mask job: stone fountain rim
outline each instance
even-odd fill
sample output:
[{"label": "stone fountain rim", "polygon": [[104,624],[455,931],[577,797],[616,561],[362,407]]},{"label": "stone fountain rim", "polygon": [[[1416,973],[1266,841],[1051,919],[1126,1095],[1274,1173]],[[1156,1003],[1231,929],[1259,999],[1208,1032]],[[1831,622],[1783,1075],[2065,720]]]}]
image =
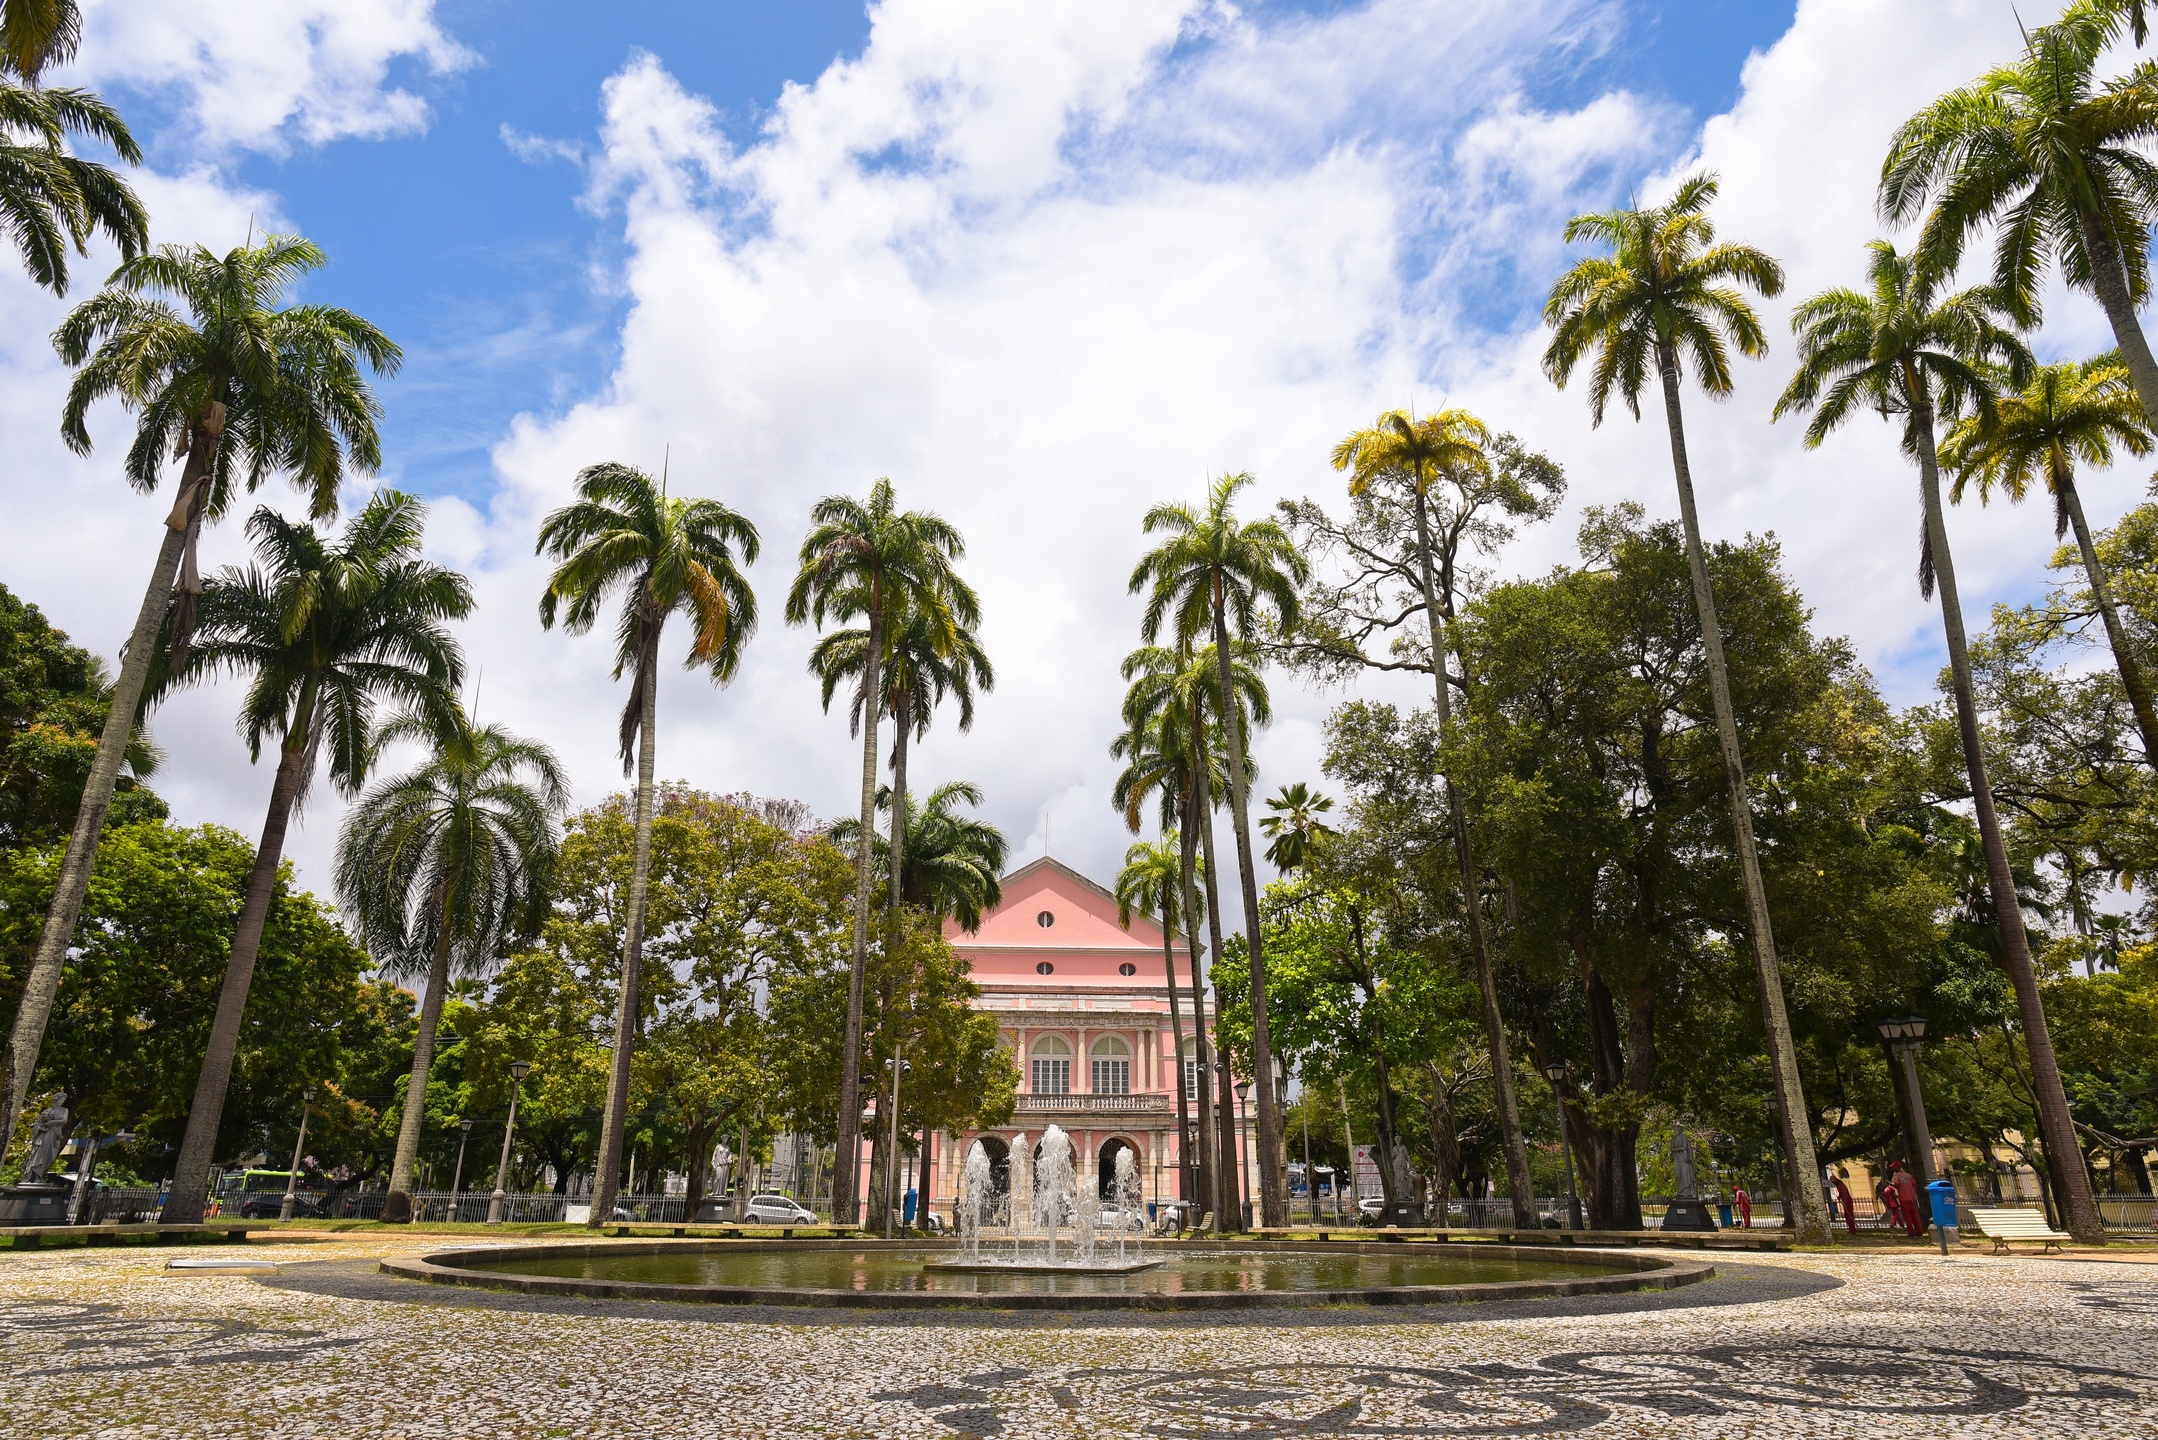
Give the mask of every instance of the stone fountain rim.
[{"label": "stone fountain rim", "polygon": [[[1350,1306],[1408,1306],[1560,1298],[1650,1290],[1666,1291],[1712,1279],[1716,1268],[1703,1261],[1626,1251],[1567,1247],[1564,1262],[1599,1264],[1612,1274],[1562,1279],[1292,1291],[1201,1291],[1170,1294],[1122,1293],[976,1293],[933,1291],[862,1291],[814,1288],[693,1285],[528,1275],[465,1268],[457,1261],[682,1253],[748,1253],[810,1250],[905,1251],[958,1248],[956,1244],[898,1240],[767,1240],[688,1239],[611,1241],[465,1247],[421,1256],[383,1258],[378,1267],[383,1274],[436,1285],[571,1298],[752,1306],[898,1310],[1212,1311]],[[1269,1242],[1249,1244],[1146,1240],[1146,1248],[1174,1252],[1248,1250],[1255,1254],[1306,1253],[1403,1255],[1403,1246],[1394,1242]],[[1474,1242],[1474,1253],[1509,1259],[1556,1260],[1552,1246],[1515,1246]]]}]

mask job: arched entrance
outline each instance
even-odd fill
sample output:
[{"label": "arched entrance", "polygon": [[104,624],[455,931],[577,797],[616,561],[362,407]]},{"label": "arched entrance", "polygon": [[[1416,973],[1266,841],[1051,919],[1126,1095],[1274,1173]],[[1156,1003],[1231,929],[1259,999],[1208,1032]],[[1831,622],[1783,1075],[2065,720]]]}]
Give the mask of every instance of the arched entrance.
[{"label": "arched entrance", "polygon": [[[1135,1174],[1143,1176],[1142,1156],[1135,1144],[1127,1138],[1118,1136],[1108,1139],[1099,1149],[1097,1160],[1098,1194],[1106,1202],[1114,1199],[1116,1157],[1119,1150],[1133,1151],[1132,1163]],[[1142,1177],[1141,1184],[1143,1192],[1144,1182]]]},{"label": "arched entrance", "polygon": [[992,1193],[995,1198],[991,1215],[985,1218],[991,1223],[1003,1223],[1003,1204],[1009,1196],[1011,1187],[1010,1162],[1010,1148],[1008,1142],[995,1135],[983,1134],[977,1137],[990,1163]]}]

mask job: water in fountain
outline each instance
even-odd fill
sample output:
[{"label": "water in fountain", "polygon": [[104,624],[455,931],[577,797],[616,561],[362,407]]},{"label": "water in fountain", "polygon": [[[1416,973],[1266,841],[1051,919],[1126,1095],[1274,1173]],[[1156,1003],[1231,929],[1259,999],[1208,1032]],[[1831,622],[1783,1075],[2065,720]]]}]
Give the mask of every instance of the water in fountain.
[{"label": "water in fountain", "polygon": [[1027,1136],[1022,1132],[1011,1141],[1009,1168],[1010,1175],[1009,1210],[1013,1241],[1013,1262],[1021,1261],[1025,1220],[1031,1211],[1034,1188],[1033,1152]]},{"label": "water in fountain", "polygon": [[1058,1233],[1067,1214],[1077,1212],[1074,1179],[1074,1152],[1072,1144],[1060,1127],[1052,1124],[1043,1133],[1040,1155],[1034,1166],[1032,1206],[1034,1217],[1045,1231],[1048,1264],[1056,1265]]},{"label": "water in fountain", "polygon": [[981,1229],[989,1217],[995,1200],[993,1171],[987,1152],[978,1139],[969,1149],[964,1165],[962,1209],[958,1219],[963,1228],[966,1253],[970,1261],[979,1261]]},{"label": "water in fountain", "polygon": [[1134,1159],[1134,1151],[1128,1147],[1120,1147],[1116,1154],[1113,1184],[1113,1204],[1119,1219],[1117,1234],[1117,1249],[1119,1262],[1126,1260],[1128,1238],[1139,1223],[1140,1207],[1139,1182]]}]

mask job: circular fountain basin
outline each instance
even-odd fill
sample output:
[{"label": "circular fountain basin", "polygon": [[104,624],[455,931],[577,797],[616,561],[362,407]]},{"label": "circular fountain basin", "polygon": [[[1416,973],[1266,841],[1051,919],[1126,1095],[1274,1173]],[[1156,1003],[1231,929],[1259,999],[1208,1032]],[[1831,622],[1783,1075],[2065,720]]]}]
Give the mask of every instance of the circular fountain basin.
[{"label": "circular fountain basin", "polygon": [[1141,1270],[1108,1273],[1002,1265],[953,1267],[958,1251],[903,1242],[821,1241],[746,1242],[725,1240],[509,1246],[441,1252],[419,1259],[385,1259],[383,1272],[439,1284],[587,1298],[794,1306],[1090,1310],[1194,1310],[1323,1305],[1404,1305],[1544,1298],[1621,1291],[1668,1289],[1711,1277],[1715,1271],[1705,1263],[1632,1253],[1476,1244],[1270,1243],[1246,1247],[1149,1242]]},{"label": "circular fountain basin", "polygon": [[1052,1262],[1045,1260],[983,1259],[933,1259],[922,1262],[924,1272],[965,1274],[1127,1275],[1157,1268],[1167,1263],[1164,1259],[1099,1260],[1088,1262]]}]

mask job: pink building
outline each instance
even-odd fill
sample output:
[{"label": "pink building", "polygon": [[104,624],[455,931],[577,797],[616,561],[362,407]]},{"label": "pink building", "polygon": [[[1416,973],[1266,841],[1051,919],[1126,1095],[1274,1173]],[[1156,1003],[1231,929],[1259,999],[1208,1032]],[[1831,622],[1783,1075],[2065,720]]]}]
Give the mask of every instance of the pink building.
[{"label": "pink building", "polygon": [[[928,1189],[932,1209],[949,1219],[957,1175],[969,1147],[980,1138],[1002,1172],[1014,1137],[1023,1132],[1032,1144],[1050,1123],[1061,1126],[1101,1176],[1112,1174],[1118,1148],[1132,1147],[1145,1201],[1172,1201],[1178,1195],[1177,1050],[1172,1034],[1160,925],[1135,912],[1128,930],[1119,925],[1114,894],[1053,859],[1043,857],[1003,878],[1001,903],[985,915],[978,934],[946,929],[954,948],[970,961],[982,1008],[998,1016],[1004,1044],[1020,1066],[1019,1096],[1011,1122],[993,1130],[936,1136]],[[1173,950],[1187,1071],[1193,1072],[1189,951],[1180,941]]]}]

